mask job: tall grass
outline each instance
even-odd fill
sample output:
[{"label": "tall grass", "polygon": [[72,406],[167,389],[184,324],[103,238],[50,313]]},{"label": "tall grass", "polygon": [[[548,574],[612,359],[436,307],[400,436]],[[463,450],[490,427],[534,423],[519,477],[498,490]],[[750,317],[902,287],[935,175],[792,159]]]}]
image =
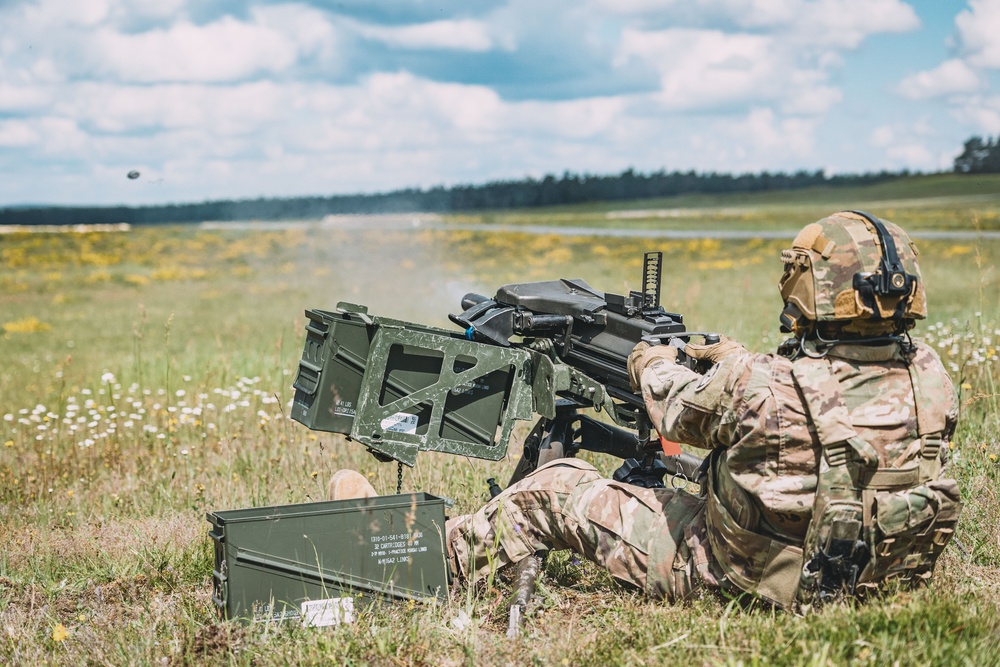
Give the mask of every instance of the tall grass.
[{"label": "tall grass", "polygon": [[[998,510],[1000,291],[995,270],[1000,243],[933,241],[919,246],[933,317],[916,332],[939,351],[961,390],[963,414],[951,455],[967,501],[955,546],[946,553],[933,588],[886,598],[861,607],[836,606],[804,619],[710,594],[675,608],[653,603],[611,581],[606,574],[563,554],[552,558],[524,639],[507,641],[503,601],[510,590],[504,575],[436,607],[391,604],[365,611],[354,625],[322,630],[224,623],[215,618],[210,601],[211,556],[205,511],[321,499],[330,473],[344,467],[359,469],[384,493],[395,490],[395,466],[384,466],[339,436],[311,432],[287,418],[292,376],[301,350],[305,307],[333,308],[339,300],[368,304],[372,312],[443,326],[467,290],[490,293],[501,283],[580,276],[599,289],[622,293],[639,287],[642,250],[665,250],[664,306],[683,313],[689,328],[725,331],[760,351],[775,347],[780,242],[664,241],[415,230],[374,233],[341,230],[235,231],[157,228],[118,233],[0,235],[0,443],[0,663],[253,664],[656,664],[675,661],[697,664],[990,664],[1000,646],[1000,514]],[[424,453],[404,480],[404,490],[423,490],[456,499],[455,512],[470,511],[485,499],[487,477],[509,475],[513,461],[488,462]],[[763,219],[774,210],[758,206],[751,219]],[[596,464],[609,473],[613,462],[595,456]]]}]

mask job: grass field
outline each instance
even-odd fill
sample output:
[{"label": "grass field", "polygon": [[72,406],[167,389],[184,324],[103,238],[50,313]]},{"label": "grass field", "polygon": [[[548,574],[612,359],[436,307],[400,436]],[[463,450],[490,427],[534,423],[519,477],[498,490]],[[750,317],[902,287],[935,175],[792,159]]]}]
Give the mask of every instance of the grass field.
[{"label": "grass field", "polygon": [[[446,605],[394,605],[364,612],[353,625],[325,629],[221,623],[210,603],[212,556],[205,511],[322,499],[329,474],[343,466],[361,470],[385,494],[395,490],[395,466],[379,464],[357,445],[330,434],[314,433],[286,417],[304,333],[304,308],[332,308],[340,300],[367,304],[372,312],[444,327],[465,291],[490,292],[502,283],[579,276],[601,289],[620,293],[639,286],[642,250],[663,249],[666,259],[663,305],[684,314],[689,328],[729,332],[759,352],[776,346],[778,254],[788,241],[666,241],[437,230],[366,232],[330,229],[240,230],[158,227],[117,233],[0,234],[0,591],[0,664],[446,664],[631,665],[655,664],[906,665],[1000,664],[1000,391],[1000,275],[1000,240],[925,241],[919,244],[932,315],[915,333],[936,347],[961,390],[963,413],[951,456],[967,502],[955,543],[944,556],[932,588],[888,597],[860,607],[839,605],[802,619],[712,594],[676,608],[647,601],[593,568],[560,554],[550,559],[537,608],[520,640],[505,639],[507,581],[458,593]],[[476,216],[479,221],[608,225],[608,210],[702,210],[690,218],[615,219],[614,224],[638,227],[677,224],[792,230],[840,206],[861,207],[915,229],[996,229],[999,199],[944,181],[916,189],[934,200],[916,201],[912,187],[856,192],[857,201],[822,207],[845,193],[643,202],[622,206]],[[487,462],[423,453],[402,486],[455,498],[455,513],[474,510],[486,497],[486,477],[509,475],[514,461]],[[595,458],[597,466],[610,474],[612,461]]]}]

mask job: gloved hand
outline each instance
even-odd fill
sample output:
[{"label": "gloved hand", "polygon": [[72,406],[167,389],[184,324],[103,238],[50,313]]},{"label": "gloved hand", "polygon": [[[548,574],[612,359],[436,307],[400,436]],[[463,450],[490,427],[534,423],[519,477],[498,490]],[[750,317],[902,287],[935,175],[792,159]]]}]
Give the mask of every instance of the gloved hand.
[{"label": "gloved hand", "polygon": [[640,341],[629,355],[627,363],[627,369],[633,391],[640,392],[640,378],[643,370],[655,361],[662,360],[671,363],[676,363],[678,348],[671,345],[651,345],[644,341]]},{"label": "gloved hand", "polygon": [[693,344],[689,343],[685,345],[684,352],[691,358],[697,360],[704,360],[714,364],[729,356],[734,355],[748,353],[748,350],[740,343],[734,339],[723,335],[718,343],[712,344]]}]

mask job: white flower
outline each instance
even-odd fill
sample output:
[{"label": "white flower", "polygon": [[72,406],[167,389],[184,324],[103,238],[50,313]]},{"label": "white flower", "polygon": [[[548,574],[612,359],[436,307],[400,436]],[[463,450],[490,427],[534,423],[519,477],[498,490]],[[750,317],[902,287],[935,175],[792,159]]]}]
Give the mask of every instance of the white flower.
[{"label": "white flower", "polygon": [[101,377],[102,381],[107,383],[111,383],[115,382],[115,376],[110,372],[106,372]]},{"label": "white flower", "polygon": [[464,631],[472,625],[473,619],[467,611],[463,609],[458,612],[454,617],[450,619],[450,624],[452,628],[458,631]]}]

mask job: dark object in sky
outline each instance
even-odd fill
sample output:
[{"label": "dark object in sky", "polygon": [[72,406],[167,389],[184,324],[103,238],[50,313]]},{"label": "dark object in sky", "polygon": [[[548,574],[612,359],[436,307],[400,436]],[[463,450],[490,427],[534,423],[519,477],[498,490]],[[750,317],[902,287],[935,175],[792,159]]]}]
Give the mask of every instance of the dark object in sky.
[{"label": "dark object in sky", "polygon": [[127,173],[127,178],[131,180],[134,180],[139,178],[140,174],[140,172],[136,170],[132,170]]}]

